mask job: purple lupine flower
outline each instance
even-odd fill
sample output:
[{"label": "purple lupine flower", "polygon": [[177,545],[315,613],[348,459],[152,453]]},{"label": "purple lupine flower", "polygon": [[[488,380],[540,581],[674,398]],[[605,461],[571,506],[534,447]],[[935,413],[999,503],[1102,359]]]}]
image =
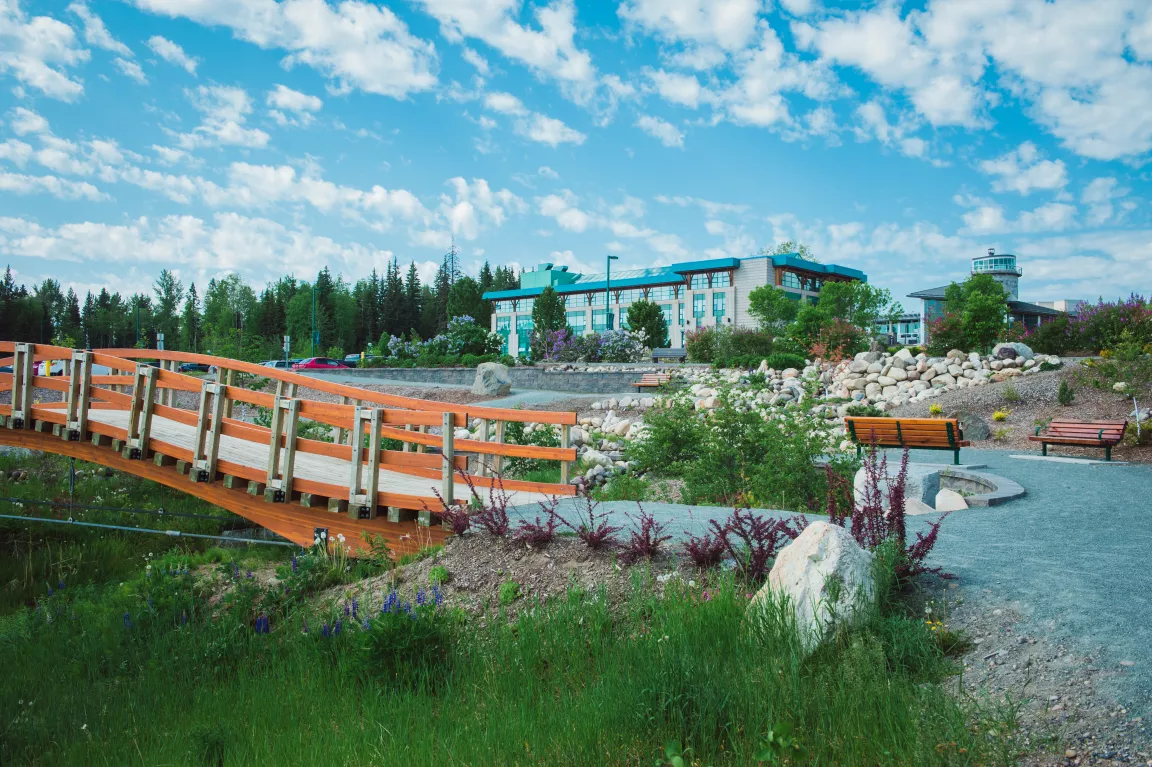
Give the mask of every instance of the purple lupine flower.
[{"label": "purple lupine flower", "polygon": [[322,626],[322,633],[323,637],[328,638],[331,636],[329,627],[326,621]]},{"label": "purple lupine flower", "polygon": [[302,633],[306,634],[309,633],[309,629],[306,616],[303,619]]},{"label": "purple lupine flower", "polygon": [[351,615],[353,619],[358,618],[358,612],[359,604],[358,599],[354,598],[351,604]]},{"label": "purple lupine flower", "polygon": [[54,595],[54,591],[50,584],[47,588],[47,595],[50,597]]},{"label": "purple lupine flower", "polygon": [[337,619],[335,623],[333,632],[333,636],[339,635],[342,627],[342,620]]},{"label": "purple lupine flower", "polygon": [[443,600],[443,595],[441,591],[438,586],[433,586],[432,591],[433,596],[435,605],[438,609],[441,605]]},{"label": "purple lupine flower", "polygon": [[62,591],[65,590],[65,582],[61,579],[58,584],[58,590]]},{"label": "purple lupine flower", "polygon": [[351,613],[351,608],[348,602],[346,600],[343,607],[344,609],[344,614],[347,618]]},{"label": "purple lupine flower", "polygon": [[247,571],[246,569],[246,578],[251,581],[254,577],[252,572],[249,568]]},{"label": "purple lupine flower", "polygon": [[419,606],[423,606],[426,600],[426,596],[423,588],[420,588],[417,593],[416,598],[416,604]]},{"label": "purple lupine flower", "polygon": [[133,625],[129,612],[125,612],[123,616],[123,624],[125,629],[131,629]]},{"label": "purple lupine flower", "polygon": [[361,626],[364,631],[370,630],[371,626],[370,621],[365,617]]},{"label": "purple lupine flower", "polygon": [[266,634],[270,633],[270,621],[266,614],[262,614],[256,619],[255,626],[255,633],[260,634]]},{"label": "purple lupine flower", "polygon": [[181,625],[185,625],[187,622],[187,612],[182,610],[181,621]]},{"label": "purple lupine flower", "polygon": [[293,555],[291,562],[291,571],[295,574],[298,570],[298,559],[296,555]]}]

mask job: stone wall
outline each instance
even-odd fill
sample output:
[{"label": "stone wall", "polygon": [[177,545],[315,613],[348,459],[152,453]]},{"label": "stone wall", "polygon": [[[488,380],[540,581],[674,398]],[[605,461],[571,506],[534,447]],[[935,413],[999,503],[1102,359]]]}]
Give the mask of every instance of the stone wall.
[{"label": "stone wall", "polygon": [[[514,367],[509,369],[513,389],[544,390],[570,392],[577,394],[610,394],[634,391],[634,383],[640,380],[643,373],[659,371],[666,372],[692,370],[702,366],[654,365],[650,363],[622,364],[607,363],[595,365],[558,365],[526,367]],[[351,384],[430,383],[450,386],[471,387],[476,375],[475,368],[370,368],[366,369],[348,369],[333,373],[324,372],[304,373],[320,379]]]}]

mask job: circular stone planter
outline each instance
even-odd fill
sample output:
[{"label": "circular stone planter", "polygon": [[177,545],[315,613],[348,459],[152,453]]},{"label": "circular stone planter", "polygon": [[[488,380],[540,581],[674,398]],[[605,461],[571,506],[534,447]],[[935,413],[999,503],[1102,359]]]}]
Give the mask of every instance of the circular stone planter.
[{"label": "circular stone planter", "polygon": [[997,475],[963,469],[945,468],[940,470],[940,488],[957,491],[962,494],[969,507],[986,507],[999,505],[1016,498],[1022,497],[1026,492],[1022,486],[1011,480]]}]

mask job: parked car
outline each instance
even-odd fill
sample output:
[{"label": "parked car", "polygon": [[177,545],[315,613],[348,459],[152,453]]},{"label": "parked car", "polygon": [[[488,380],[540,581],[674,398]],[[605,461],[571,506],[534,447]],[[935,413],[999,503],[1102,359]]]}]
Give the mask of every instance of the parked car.
[{"label": "parked car", "polygon": [[290,369],[291,363],[286,360],[281,359],[279,360],[271,360],[260,363],[263,366],[278,369]]},{"label": "parked car", "polygon": [[178,368],[178,372],[183,373],[190,373],[201,372],[205,373],[209,371],[210,367],[209,365],[202,363],[187,362],[179,365]]},{"label": "parked car", "polygon": [[292,366],[292,370],[321,370],[344,369],[350,367],[345,362],[333,359],[321,357],[314,357],[303,360]]}]

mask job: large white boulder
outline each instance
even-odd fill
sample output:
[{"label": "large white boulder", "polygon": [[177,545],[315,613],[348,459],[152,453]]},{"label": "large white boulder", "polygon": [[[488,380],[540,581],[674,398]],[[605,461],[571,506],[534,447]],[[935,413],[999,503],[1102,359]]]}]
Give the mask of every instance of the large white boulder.
[{"label": "large white boulder", "polygon": [[508,367],[500,363],[486,362],[478,366],[471,392],[477,395],[502,396],[510,393],[512,384]]},{"label": "large white boulder", "polygon": [[935,510],[941,512],[965,510],[969,507],[965,499],[960,493],[950,489],[942,489],[937,494],[935,500]]},{"label": "large white boulder", "polygon": [[793,612],[803,648],[807,653],[814,649],[839,626],[852,624],[869,608],[875,598],[875,584],[871,553],[861,548],[844,528],[824,522],[813,522],[791,543],[779,552],[767,583],[750,602],[749,611],[765,609],[765,603],[771,599],[782,599]]}]

